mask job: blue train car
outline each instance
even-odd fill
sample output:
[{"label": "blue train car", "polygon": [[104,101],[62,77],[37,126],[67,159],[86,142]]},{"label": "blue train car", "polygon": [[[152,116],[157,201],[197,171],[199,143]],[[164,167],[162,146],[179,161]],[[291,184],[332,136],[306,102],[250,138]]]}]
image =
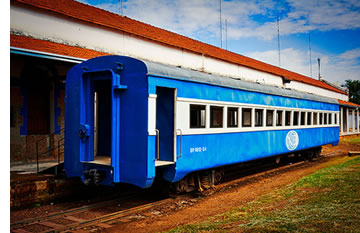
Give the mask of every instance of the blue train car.
[{"label": "blue train car", "polygon": [[101,184],[128,183],[144,188],[150,187],[157,175],[170,182],[177,182],[190,173],[277,155],[300,152],[328,144],[337,145],[339,138],[339,108],[337,100],[297,91],[224,77],[199,72],[121,56],[105,56],[88,60],[73,67],[69,72],[66,79],[65,138],[65,169],[68,177],[81,177],[86,182],[96,182]]}]

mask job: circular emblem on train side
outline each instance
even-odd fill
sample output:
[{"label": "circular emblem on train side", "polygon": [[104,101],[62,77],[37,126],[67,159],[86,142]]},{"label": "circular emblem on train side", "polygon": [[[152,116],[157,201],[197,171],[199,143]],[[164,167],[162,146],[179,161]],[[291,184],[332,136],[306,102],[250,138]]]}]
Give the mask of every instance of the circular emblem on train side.
[{"label": "circular emblem on train side", "polygon": [[286,138],[286,145],[289,150],[295,150],[297,147],[299,143],[299,138],[297,132],[293,130],[292,130],[288,132]]}]

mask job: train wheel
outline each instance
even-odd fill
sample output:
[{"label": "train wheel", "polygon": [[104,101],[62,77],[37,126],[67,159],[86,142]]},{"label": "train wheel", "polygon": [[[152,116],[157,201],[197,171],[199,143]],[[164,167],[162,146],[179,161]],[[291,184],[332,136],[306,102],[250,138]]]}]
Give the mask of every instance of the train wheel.
[{"label": "train wheel", "polygon": [[316,148],[314,152],[315,157],[317,158],[321,156],[321,153],[322,147],[318,147],[320,148]]},{"label": "train wheel", "polygon": [[215,170],[214,184],[217,185],[215,184],[219,184],[222,179],[224,175],[224,170],[222,169],[219,169]]},{"label": "train wheel", "polygon": [[302,157],[303,156],[305,160],[312,161],[315,156],[315,154],[313,150],[307,150],[309,151],[305,151],[302,153]]},{"label": "train wheel", "polygon": [[280,163],[281,159],[281,157],[280,156],[276,156],[275,159],[275,163],[278,164]]}]

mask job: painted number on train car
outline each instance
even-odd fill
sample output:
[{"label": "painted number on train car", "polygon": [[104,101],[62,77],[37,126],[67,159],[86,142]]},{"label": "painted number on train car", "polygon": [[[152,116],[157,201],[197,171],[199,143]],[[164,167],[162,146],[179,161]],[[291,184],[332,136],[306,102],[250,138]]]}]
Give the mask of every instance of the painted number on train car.
[{"label": "painted number on train car", "polygon": [[299,143],[299,138],[297,132],[293,130],[292,130],[288,132],[286,138],[286,145],[289,150],[295,150],[297,147]]},{"label": "painted number on train car", "polygon": [[205,146],[201,147],[191,147],[190,149],[190,153],[205,152],[207,149],[207,147]]}]

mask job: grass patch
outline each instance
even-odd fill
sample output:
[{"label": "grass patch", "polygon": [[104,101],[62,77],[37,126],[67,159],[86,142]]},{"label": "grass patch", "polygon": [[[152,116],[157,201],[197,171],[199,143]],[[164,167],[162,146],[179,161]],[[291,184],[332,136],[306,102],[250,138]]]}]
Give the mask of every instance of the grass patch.
[{"label": "grass patch", "polygon": [[359,144],[360,146],[360,137],[356,137],[352,138],[347,138],[340,140],[340,143],[349,144]]},{"label": "grass patch", "polygon": [[251,202],[244,206],[235,208],[231,211],[216,216],[203,223],[188,225],[174,229],[169,232],[204,232],[208,231],[215,232],[237,231],[244,232],[360,232],[360,157],[356,157],[350,160],[345,156],[342,163],[323,169],[298,181],[298,182],[281,189],[275,190],[270,193],[260,197],[255,201]]}]

